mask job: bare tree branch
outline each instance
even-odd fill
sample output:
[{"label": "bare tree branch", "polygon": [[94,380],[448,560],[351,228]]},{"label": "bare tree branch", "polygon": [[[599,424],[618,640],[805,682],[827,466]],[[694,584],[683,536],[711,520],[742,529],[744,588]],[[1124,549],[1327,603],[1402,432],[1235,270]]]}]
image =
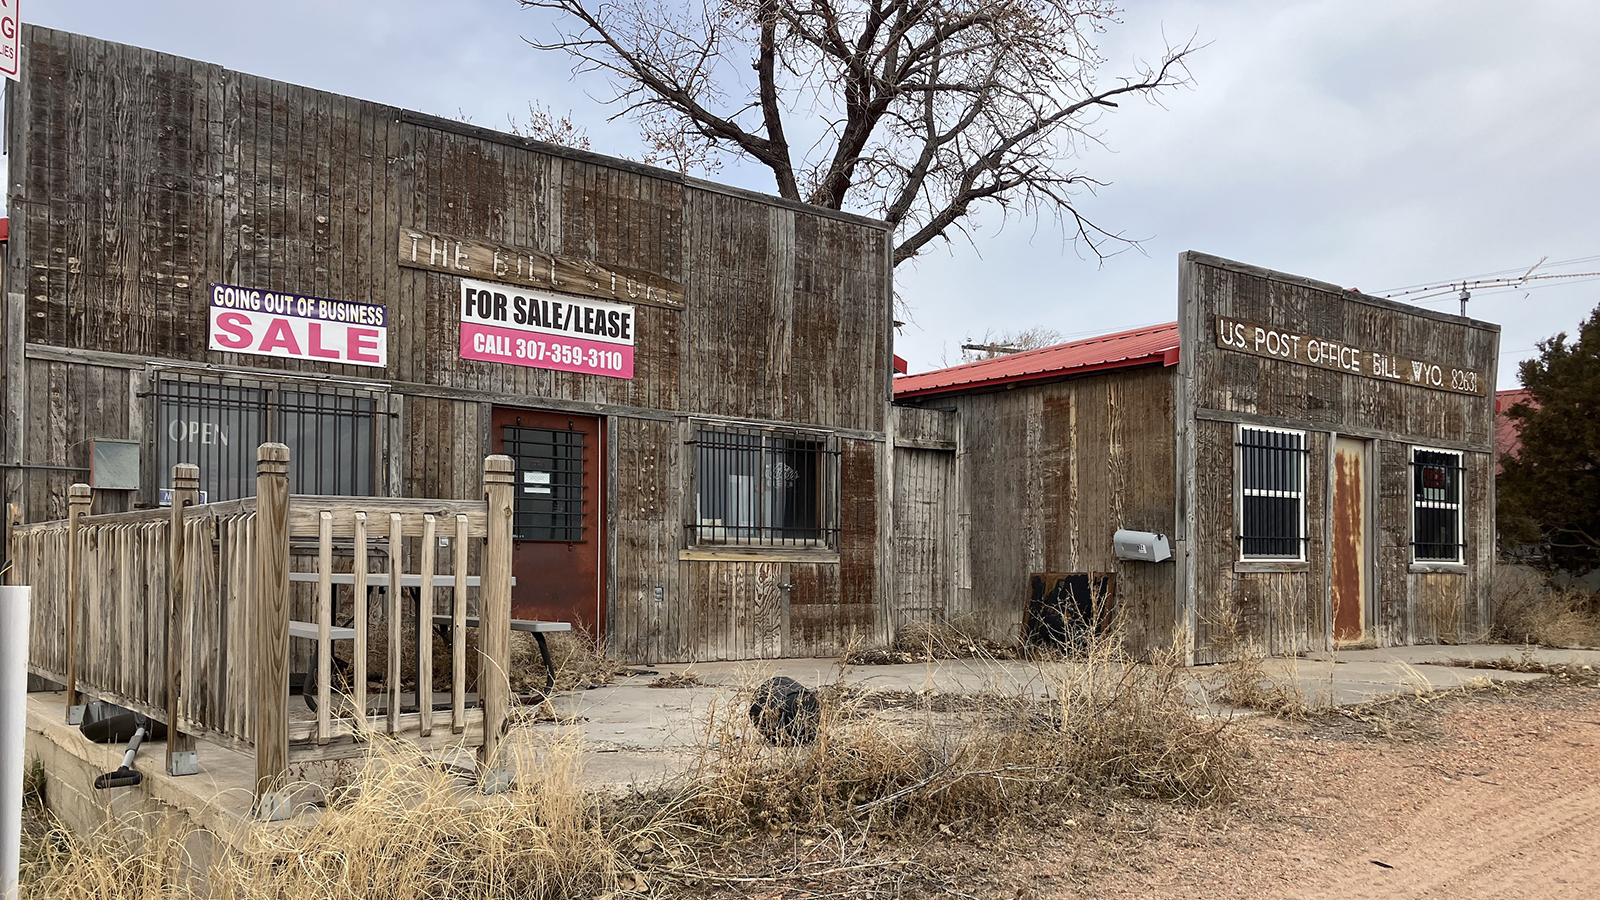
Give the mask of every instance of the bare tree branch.
[{"label": "bare tree branch", "polygon": [[1100,183],[1073,168],[1080,148],[1100,142],[1100,116],[1130,96],[1156,97],[1190,83],[1185,61],[1198,49],[1193,43],[1166,48],[1158,62],[1101,84],[1097,36],[1117,19],[1114,0],[705,0],[701,3],[657,3],[652,0],[519,0],[554,15],[553,35],[532,46],[568,53],[578,71],[611,76],[621,114],[638,116],[648,141],[681,162],[710,162],[716,152],[751,158],[771,170],[780,196],[882,217],[896,228],[895,264],[911,259],[934,241],[970,228],[975,211],[990,206],[1003,216],[1050,213],[1097,256],[1110,244],[1133,242],[1087,219],[1074,204]]}]

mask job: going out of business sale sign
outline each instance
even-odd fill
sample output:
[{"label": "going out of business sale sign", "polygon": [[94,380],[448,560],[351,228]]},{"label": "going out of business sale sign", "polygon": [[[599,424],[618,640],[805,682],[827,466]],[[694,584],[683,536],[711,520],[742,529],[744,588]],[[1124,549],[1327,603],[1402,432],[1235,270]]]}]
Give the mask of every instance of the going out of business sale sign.
[{"label": "going out of business sale sign", "polygon": [[209,344],[211,350],[384,368],[387,362],[386,308],[381,305],[313,297],[221,284],[211,285]]},{"label": "going out of business sale sign", "polygon": [[633,376],[634,358],[635,313],[633,306],[462,278],[460,352],[461,358],[629,379]]}]

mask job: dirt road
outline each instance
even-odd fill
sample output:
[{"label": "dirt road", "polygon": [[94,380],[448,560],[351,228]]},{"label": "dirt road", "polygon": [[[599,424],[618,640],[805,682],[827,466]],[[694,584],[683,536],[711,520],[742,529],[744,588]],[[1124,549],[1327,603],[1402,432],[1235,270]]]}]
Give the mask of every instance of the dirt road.
[{"label": "dirt road", "polygon": [[[1311,724],[1262,721],[1245,728],[1263,769],[1263,793],[1226,812],[1190,813],[1139,808],[1107,827],[1124,830],[1125,839],[1104,850],[1084,852],[1081,842],[1053,841],[1068,865],[1053,865],[1049,850],[1031,855],[1036,882],[1025,893],[1044,898],[1402,898],[1600,898],[1600,687],[1576,683],[1567,687],[1423,705],[1393,721],[1336,720]],[[1141,831],[1155,839],[1136,840]]]}]

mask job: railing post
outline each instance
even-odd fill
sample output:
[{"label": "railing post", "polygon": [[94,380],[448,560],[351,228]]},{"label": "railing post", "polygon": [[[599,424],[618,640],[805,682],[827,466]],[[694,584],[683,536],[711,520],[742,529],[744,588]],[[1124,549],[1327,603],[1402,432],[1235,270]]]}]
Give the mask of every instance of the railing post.
[{"label": "railing post", "polygon": [[[16,503],[6,504],[4,520],[4,542],[0,546],[0,555],[4,555],[0,562],[0,585],[12,585],[18,583],[19,576],[12,570],[16,565],[15,531],[20,522],[20,508]],[[8,562],[11,567],[5,567]]]},{"label": "railing post", "polygon": [[83,708],[77,688],[78,653],[77,649],[82,597],[81,585],[80,518],[89,512],[92,501],[92,490],[89,485],[76,483],[69,486],[69,519],[66,575],[67,587],[67,611],[66,634],[67,663],[66,668],[66,700],[69,724],[78,724],[82,722]]},{"label": "railing post", "polygon": [[256,526],[257,532],[257,575],[254,601],[255,647],[252,654],[256,729],[256,816],[267,820],[286,818],[289,812],[287,798],[280,783],[288,764],[288,712],[289,534],[288,523],[289,491],[288,476],[289,448],[281,443],[264,443],[258,449]]},{"label": "railing post", "polygon": [[485,458],[483,480],[487,511],[487,536],[480,583],[479,686],[484,712],[484,741],[480,756],[485,765],[494,765],[509,710],[509,641],[511,614],[512,516],[514,463],[509,456],[494,455]]},{"label": "railing post", "polygon": [[199,467],[189,463],[178,463],[172,470],[172,494],[168,554],[166,636],[166,697],[167,729],[166,770],[171,776],[190,775],[198,773],[197,747],[193,735],[180,733],[180,699],[187,690],[187,673],[184,665],[193,592],[185,577],[186,548],[185,510],[198,501]]}]

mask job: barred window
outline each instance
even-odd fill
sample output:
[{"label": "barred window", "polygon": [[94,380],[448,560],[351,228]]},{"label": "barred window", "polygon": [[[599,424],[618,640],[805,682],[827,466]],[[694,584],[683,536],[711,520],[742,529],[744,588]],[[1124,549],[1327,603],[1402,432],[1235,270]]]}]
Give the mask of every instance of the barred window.
[{"label": "barred window", "polygon": [[688,526],[697,543],[775,546],[813,546],[830,544],[835,530],[831,528],[835,454],[829,452],[824,436],[783,430],[748,427],[701,426],[694,439],[696,494],[696,516]]},{"label": "barred window", "polygon": [[1413,513],[1413,560],[1419,562],[1435,562],[1458,563],[1464,560],[1464,543],[1462,539],[1462,487],[1464,471],[1460,452],[1412,448]]},{"label": "barred window", "polygon": [[290,449],[290,486],[295,493],[362,496],[373,494],[376,400],[372,394],[346,389],[315,389],[299,386],[272,386],[259,381],[162,377],[155,391],[156,419],[160,429],[156,438],[157,499],[165,504],[173,465],[192,462],[200,468],[200,487],[206,503],[254,496],[258,445],[266,441],[284,442]]},{"label": "barred window", "polygon": [[585,432],[539,428],[508,424],[503,427],[504,452],[515,462],[514,537],[519,540],[548,541],[578,543],[587,541],[583,492],[586,473],[584,464]]},{"label": "barred window", "polygon": [[1238,537],[1240,558],[1244,560],[1305,560],[1306,438],[1304,432],[1239,426],[1236,444],[1236,466],[1239,501]]}]

